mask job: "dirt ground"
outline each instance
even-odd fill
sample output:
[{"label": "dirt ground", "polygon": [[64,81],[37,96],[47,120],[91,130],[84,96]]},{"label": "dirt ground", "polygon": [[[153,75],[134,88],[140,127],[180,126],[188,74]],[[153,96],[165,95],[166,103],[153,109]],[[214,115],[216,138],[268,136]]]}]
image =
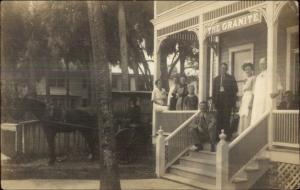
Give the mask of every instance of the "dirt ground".
[{"label": "dirt ground", "polygon": [[[40,158],[26,157],[14,159],[1,159],[1,179],[5,180],[14,179],[99,179],[99,173],[100,175],[98,159],[94,161],[90,161],[84,156],[71,157],[69,156],[62,156],[57,159],[61,161],[56,162],[54,166],[48,166],[46,158]],[[151,153],[138,158],[138,159],[128,164],[119,164],[119,171],[121,179],[136,179],[145,178],[143,179],[155,178],[155,164],[154,155]]]}]

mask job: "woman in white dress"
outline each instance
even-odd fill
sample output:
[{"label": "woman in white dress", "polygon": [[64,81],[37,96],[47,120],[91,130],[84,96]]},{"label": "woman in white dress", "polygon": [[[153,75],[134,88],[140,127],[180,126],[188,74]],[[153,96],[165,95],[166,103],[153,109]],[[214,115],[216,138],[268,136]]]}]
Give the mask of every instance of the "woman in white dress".
[{"label": "woman in white dress", "polygon": [[167,110],[167,93],[164,88],[162,88],[161,80],[160,79],[156,80],[154,90],[153,88],[151,100],[156,111],[163,111]]},{"label": "woman in white dress", "polygon": [[253,91],[255,80],[255,76],[253,75],[254,69],[254,67],[252,63],[244,63],[242,66],[242,68],[246,74],[247,76],[243,88],[243,96],[241,101],[241,105],[239,111],[240,120],[239,121],[238,134],[241,134],[250,124],[251,119],[251,115],[253,100]]}]

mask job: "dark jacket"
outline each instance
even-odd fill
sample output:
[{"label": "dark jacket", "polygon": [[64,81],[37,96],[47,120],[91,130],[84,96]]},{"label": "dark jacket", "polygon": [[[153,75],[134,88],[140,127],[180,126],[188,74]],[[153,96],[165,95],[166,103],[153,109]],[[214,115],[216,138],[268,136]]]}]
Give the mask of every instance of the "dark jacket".
[{"label": "dark jacket", "polygon": [[224,91],[221,95],[220,91],[221,77],[220,75],[215,78],[214,77],[213,84],[213,95],[212,93],[213,102],[218,110],[220,107],[225,106],[229,108],[231,108],[235,106],[236,100],[236,95],[238,91],[237,83],[234,77],[228,74],[225,74],[225,76],[223,79],[223,83]]}]

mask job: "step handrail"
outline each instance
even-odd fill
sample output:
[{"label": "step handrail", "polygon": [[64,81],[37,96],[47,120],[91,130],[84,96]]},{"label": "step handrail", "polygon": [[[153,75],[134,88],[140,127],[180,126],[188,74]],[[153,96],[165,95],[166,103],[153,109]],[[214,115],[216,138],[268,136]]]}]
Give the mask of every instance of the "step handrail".
[{"label": "step handrail", "polygon": [[[249,162],[261,151],[267,147],[268,143],[269,121],[269,117],[271,114],[271,110],[268,110],[263,114],[261,118],[260,118],[239,135],[235,140],[228,145],[228,161],[229,171],[228,176],[230,179],[239,173],[247,164]],[[234,155],[238,154],[236,153],[242,153],[245,155],[241,158],[237,159]],[[252,139],[257,137],[260,136],[254,143],[249,143]],[[242,152],[240,151],[243,150]]]},{"label": "step handrail", "polygon": [[175,130],[165,139],[166,143],[168,141],[173,137],[180,131],[188,125],[191,121],[195,119],[200,112],[200,110],[199,110],[183,123]]},{"label": "step handrail", "polygon": [[236,144],[239,144],[237,143],[241,141],[241,139],[242,139],[260,124],[264,119],[270,115],[271,111],[268,111],[264,113],[262,117],[253,124],[251,125],[236,138],[229,144],[229,149],[233,148]]},{"label": "step handrail", "polygon": [[174,150],[171,152],[169,152],[171,147],[172,147],[172,140],[177,137],[176,136],[176,135],[180,135],[181,132],[184,132],[185,136],[189,134],[188,129],[186,129],[189,125],[198,115],[200,111],[199,110],[195,113],[188,119],[183,123],[166,138],[164,137],[164,133],[162,129],[160,127],[156,141],[156,174],[159,178],[165,174],[167,168],[183,154],[188,150],[190,143],[189,144],[190,138],[184,138],[183,143]]},{"label": "step handrail", "polygon": [[[220,140],[217,145],[216,160],[216,169],[217,173],[216,178],[216,185],[217,189],[231,189],[231,181],[245,166],[267,146],[268,142],[268,136],[269,122],[271,114],[271,110],[268,110],[255,122],[251,125],[245,130],[235,139],[231,143],[225,142],[226,136],[223,129],[219,136]],[[254,143],[248,143],[249,139],[251,139],[260,134],[263,136]],[[238,157],[237,154],[240,154],[243,153],[243,157]],[[241,150],[247,151],[242,153]]]}]

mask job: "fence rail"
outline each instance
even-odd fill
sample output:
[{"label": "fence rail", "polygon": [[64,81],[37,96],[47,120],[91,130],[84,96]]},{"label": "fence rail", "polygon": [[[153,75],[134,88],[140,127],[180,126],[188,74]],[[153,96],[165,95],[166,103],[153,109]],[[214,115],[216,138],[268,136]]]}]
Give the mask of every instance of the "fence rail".
[{"label": "fence rail", "polygon": [[[19,153],[32,155],[32,154],[41,156],[42,155],[46,155],[48,151],[48,146],[46,138],[41,122],[36,120],[21,122],[18,124],[13,125],[9,124],[1,124],[1,148],[3,153],[9,152],[7,153],[12,156],[14,154],[19,154]],[[55,142],[56,154],[76,153],[81,152],[87,152],[88,148],[85,140],[79,132],[71,132],[69,133],[57,133],[56,135]],[[14,151],[8,150],[10,149],[14,149]]]},{"label": "fence rail", "polygon": [[273,130],[273,140],[272,145],[284,146],[286,147],[299,148],[299,110],[274,110],[273,113],[273,125],[274,123]]}]

